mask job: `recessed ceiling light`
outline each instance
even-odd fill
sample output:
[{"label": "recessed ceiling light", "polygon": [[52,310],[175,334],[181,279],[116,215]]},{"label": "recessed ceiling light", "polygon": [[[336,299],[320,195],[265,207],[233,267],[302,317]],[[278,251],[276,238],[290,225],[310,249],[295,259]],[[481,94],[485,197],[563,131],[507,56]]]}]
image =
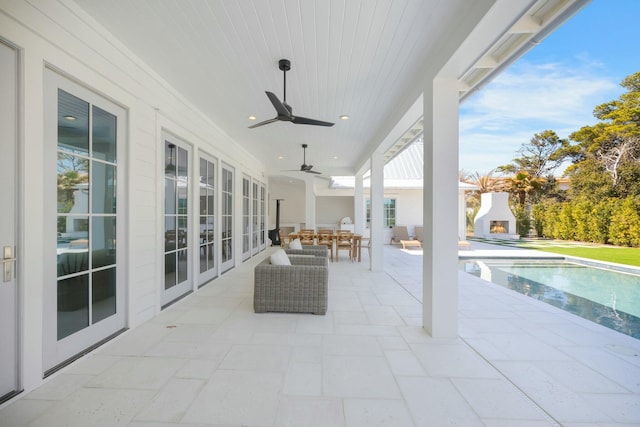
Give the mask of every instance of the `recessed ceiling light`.
[{"label": "recessed ceiling light", "polygon": [[279,160],[284,159],[284,156],[278,156],[278,158]]},{"label": "recessed ceiling light", "polygon": [[63,119],[69,120],[67,121],[72,121],[76,120],[76,117],[71,115],[67,115],[63,117],[65,118]]},{"label": "recessed ceiling light", "polygon": [[335,159],[338,159],[338,156],[334,156],[331,158]]},{"label": "recessed ceiling light", "polygon": [[349,120],[350,117],[347,115],[341,115],[340,118],[342,120]]},{"label": "recessed ceiling light", "polygon": [[256,116],[250,115],[248,118],[248,119],[253,121],[256,120]]}]

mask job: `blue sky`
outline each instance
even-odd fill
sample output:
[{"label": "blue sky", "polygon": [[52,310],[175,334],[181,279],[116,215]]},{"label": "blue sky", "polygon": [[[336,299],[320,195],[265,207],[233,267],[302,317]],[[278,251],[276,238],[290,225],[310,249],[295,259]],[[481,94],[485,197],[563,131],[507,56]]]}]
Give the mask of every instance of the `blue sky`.
[{"label": "blue sky", "polygon": [[469,97],[460,107],[460,154],[459,169],[484,174],[497,167],[511,162],[521,145],[530,141],[534,134],[550,128],[563,138],[582,127],[597,122],[591,113],[596,105],[618,98],[625,91],[619,84],[623,78],[640,70],[640,47],[638,25],[640,13],[640,0],[594,0],[482,89]]}]

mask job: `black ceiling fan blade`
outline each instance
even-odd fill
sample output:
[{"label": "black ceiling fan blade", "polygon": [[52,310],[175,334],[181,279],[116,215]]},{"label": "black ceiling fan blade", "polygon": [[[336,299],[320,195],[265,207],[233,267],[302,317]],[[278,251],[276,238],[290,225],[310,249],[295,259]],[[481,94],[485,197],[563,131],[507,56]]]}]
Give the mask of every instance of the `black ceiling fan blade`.
[{"label": "black ceiling fan blade", "polygon": [[303,171],[307,173],[318,174],[322,174],[322,172],[315,171],[311,170],[305,170]]},{"label": "black ceiling fan blade", "polygon": [[254,128],[268,124],[278,121],[280,120],[276,117],[277,118],[270,119],[247,127],[251,129]]},{"label": "black ceiling fan blade", "polygon": [[292,116],[292,122],[296,124],[303,124],[312,125],[325,126],[329,127],[334,125],[334,123],[322,121],[314,119],[297,116]]},{"label": "black ceiling fan blade", "polygon": [[274,93],[267,91],[266,92],[267,95],[277,112],[279,117],[281,116],[286,117],[291,119],[292,117],[291,112],[286,107],[277,97]]}]

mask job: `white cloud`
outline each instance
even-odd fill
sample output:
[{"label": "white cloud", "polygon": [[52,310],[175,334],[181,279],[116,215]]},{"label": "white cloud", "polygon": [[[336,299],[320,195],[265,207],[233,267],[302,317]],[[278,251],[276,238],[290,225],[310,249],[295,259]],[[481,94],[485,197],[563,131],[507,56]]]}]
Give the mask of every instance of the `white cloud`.
[{"label": "white cloud", "polygon": [[519,147],[530,140],[533,135],[547,129],[553,130],[563,138],[582,127],[597,122],[592,114],[593,108],[597,105],[617,98],[623,91],[619,84],[604,76],[594,73],[595,68],[602,72],[598,65],[575,60],[571,67],[556,63],[534,64],[524,61],[517,63],[465,102],[460,108],[460,168],[470,171],[486,172],[498,166],[509,163],[515,156]]}]

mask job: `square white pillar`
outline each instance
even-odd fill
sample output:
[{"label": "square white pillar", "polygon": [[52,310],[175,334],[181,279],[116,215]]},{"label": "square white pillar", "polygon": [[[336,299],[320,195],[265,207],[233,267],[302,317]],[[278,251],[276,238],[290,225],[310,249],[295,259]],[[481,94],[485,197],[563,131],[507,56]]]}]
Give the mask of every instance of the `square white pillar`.
[{"label": "square white pillar", "polygon": [[371,215],[370,234],[371,244],[370,267],[371,271],[383,271],[383,234],[384,226],[383,222],[384,184],[384,161],[382,153],[374,152],[370,160],[371,164],[371,185],[370,189],[371,205]]},{"label": "square white pillar", "polygon": [[354,227],[355,233],[359,234],[363,234],[365,228],[365,224],[364,226],[366,220],[364,206],[364,195],[363,174],[356,174],[355,177],[354,200]]},{"label": "square white pillar", "polygon": [[314,183],[314,178],[311,176],[305,176],[305,227],[308,229],[315,229],[316,223],[316,199]]},{"label": "square white pillar", "polygon": [[424,185],[423,200],[424,206],[423,281],[423,327],[434,337],[456,337],[458,333],[458,257],[457,253],[458,213],[458,83],[456,78],[437,78],[424,91]]}]

